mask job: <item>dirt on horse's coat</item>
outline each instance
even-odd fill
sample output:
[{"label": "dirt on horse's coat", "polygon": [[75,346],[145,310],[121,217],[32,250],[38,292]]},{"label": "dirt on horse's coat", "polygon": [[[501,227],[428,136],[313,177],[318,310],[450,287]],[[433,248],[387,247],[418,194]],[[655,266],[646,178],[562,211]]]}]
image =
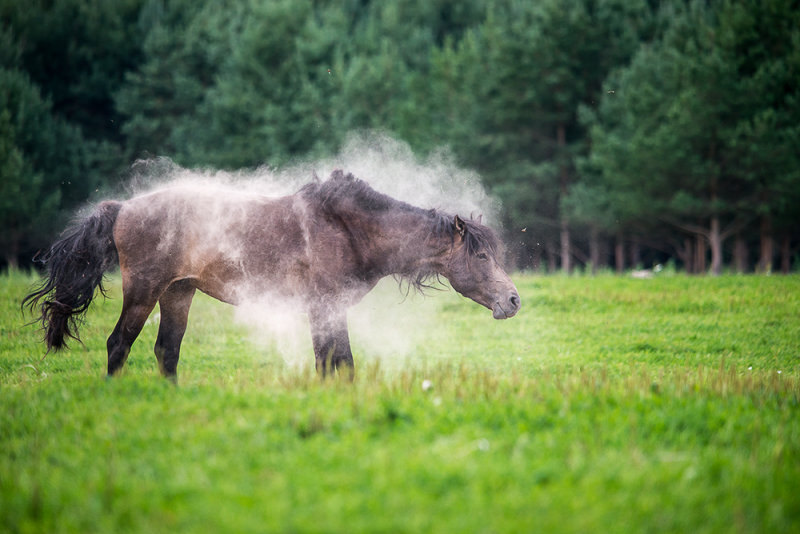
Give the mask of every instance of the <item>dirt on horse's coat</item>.
[{"label": "dirt on horse's coat", "polygon": [[161,315],[155,351],[161,373],[175,380],[181,342],[187,325],[189,309],[196,289],[232,305],[255,299],[289,301],[308,314],[317,369],[322,376],[337,371],[353,378],[353,366],[345,310],[363,298],[384,276],[395,275],[422,289],[431,278],[445,276],[456,291],[490,309],[495,319],[511,318],[521,307],[517,290],[498,262],[499,243],[494,233],[480,222],[410,205],[373,190],[367,183],[336,170],[328,180],[311,182],[293,195],[276,198],[225,190],[170,187],[124,201],[104,201],[92,213],[67,230],[43,257],[49,275],[22,303],[39,311],[48,350],[62,349],[68,336],[79,340],[77,329],[98,287],[102,291],[103,274],[119,263],[123,289],[122,313],[108,341],[108,374],[113,375],[124,365],[131,347],[157,302]]}]

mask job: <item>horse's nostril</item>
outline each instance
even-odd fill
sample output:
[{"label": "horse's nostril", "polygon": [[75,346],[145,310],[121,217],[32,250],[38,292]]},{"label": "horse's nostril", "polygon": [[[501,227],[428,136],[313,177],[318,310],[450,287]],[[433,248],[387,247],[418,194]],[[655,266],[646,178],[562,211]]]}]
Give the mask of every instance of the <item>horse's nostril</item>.
[{"label": "horse's nostril", "polygon": [[510,298],[510,302],[513,307],[515,308],[519,307],[520,303],[520,299],[518,295],[512,295]]}]

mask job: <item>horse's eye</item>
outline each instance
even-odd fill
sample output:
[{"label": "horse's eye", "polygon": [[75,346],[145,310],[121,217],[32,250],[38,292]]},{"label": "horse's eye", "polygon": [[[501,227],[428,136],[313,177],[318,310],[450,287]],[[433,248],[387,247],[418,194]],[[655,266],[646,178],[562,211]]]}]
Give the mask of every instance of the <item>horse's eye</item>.
[{"label": "horse's eye", "polygon": [[476,254],[477,258],[481,260],[488,260],[488,255],[485,253],[481,252]]}]

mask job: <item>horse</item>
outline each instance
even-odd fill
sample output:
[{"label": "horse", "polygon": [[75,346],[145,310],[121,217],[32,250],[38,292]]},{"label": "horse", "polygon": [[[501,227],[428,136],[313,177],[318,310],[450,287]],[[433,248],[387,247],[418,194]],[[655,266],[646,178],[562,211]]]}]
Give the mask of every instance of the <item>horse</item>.
[{"label": "horse", "polygon": [[177,368],[192,299],[197,290],[234,306],[255,299],[288,301],[308,315],[317,374],[354,377],[354,364],[349,339],[346,313],[383,278],[391,275],[421,291],[443,276],[457,292],[490,309],[495,319],[511,318],[522,305],[516,287],[498,261],[500,243],[495,233],[479,221],[417,207],[380,193],[351,174],[336,169],[326,181],[315,179],[290,196],[272,197],[231,190],[212,190],[173,185],[123,201],[101,201],[89,215],[75,221],[42,256],[47,274],[21,303],[39,316],[48,352],[66,348],[68,337],[80,342],[78,329],[97,291],[105,295],[104,274],[118,265],[122,281],[123,302],[119,320],[107,340],[109,378],[122,370],[131,348],[157,302],[160,309],[160,322],[154,350],[161,375],[177,382]]}]

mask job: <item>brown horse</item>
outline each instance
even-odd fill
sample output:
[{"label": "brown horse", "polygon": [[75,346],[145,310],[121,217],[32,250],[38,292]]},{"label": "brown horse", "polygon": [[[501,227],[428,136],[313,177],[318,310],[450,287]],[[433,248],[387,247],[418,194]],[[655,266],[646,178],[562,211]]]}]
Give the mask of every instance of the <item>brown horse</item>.
[{"label": "brown horse", "polygon": [[313,181],[293,195],[273,198],[237,192],[180,187],[168,188],[127,200],[101,202],[92,214],[70,227],[43,257],[49,275],[22,303],[39,310],[48,351],[64,348],[67,336],[79,341],[77,329],[98,287],[102,293],[103,274],[118,262],[122,278],[123,300],[121,315],[107,342],[109,376],[123,367],[131,347],[158,301],[161,315],[155,350],[161,374],[174,380],[192,298],[197,289],[224,302],[239,304],[255,298],[288,300],[308,314],[317,368],[322,376],[335,371],[353,377],[353,362],[347,328],[346,309],[360,300],[385,276],[395,275],[421,290],[432,277],[445,276],[455,290],[492,310],[494,319],[510,318],[520,310],[520,298],[514,285],[497,261],[498,241],[493,232],[478,222],[418,208],[376,192],[364,182],[336,170],[326,182]]}]

